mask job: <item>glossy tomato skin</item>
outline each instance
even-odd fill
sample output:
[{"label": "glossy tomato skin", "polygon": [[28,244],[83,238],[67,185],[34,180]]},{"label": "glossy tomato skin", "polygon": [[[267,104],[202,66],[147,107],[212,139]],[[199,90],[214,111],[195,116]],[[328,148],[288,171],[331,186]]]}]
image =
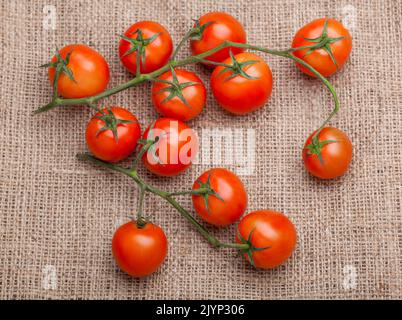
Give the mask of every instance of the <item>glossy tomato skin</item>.
[{"label": "glossy tomato skin", "polygon": [[[60,54],[63,59],[71,52],[70,60],[67,66],[72,72],[75,81],[71,80],[67,75],[63,73],[59,76],[58,83],[58,93],[65,98],[81,98],[95,95],[104,91],[108,84],[110,77],[109,67],[103,56],[93,49],[85,45],[79,44],[65,46],[61,49]],[[55,68],[49,67],[48,73],[50,84],[53,85],[55,73]],[[53,56],[52,62],[56,62],[56,56]]]},{"label": "glossy tomato skin", "polygon": [[[269,248],[259,251],[253,251],[252,256],[254,261],[255,267],[263,269],[269,269],[274,268],[284,263],[291,255],[295,248],[297,240],[297,235],[295,227],[289,219],[283,214],[278,212],[267,210],[259,210],[250,213],[243,217],[238,226],[238,231],[243,238],[247,240],[251,232],[253,232],[251,239],[252,247],[259,248]],[[240,243],[238,235],[236,241]],[[248,255],[244,257],[249,261]]]},{"label": "glossy tomato skin", "polygon": [[232,172],[223,168],[215,168],[203,173],[195,182],[192,189],[196,190],[200,188],[199,181],[206,183],[209,175],[210,177],[210,188],[219,195],[221,199],[215,196],[211,195],[208,196],[208,210],[202,195],[193,195],[192,198],[194,208],[201,218],[205,221],[216,226],[225,226],[233,223],[241,217],[247,208],[247,194],[244,186],[241,180]]},{"label": "glossy tomato skin", "polygon": [[[141,30],[143,38],[147,39],[159,33],[157,37],[145,47],[145,64],[141,63],[141,73],[149,73],[158,69],[165,65],[168,61],[172,52],[173,46],[171,37],[168,31],[163,26],[156,22],[150,21],[142,21],[134,24],[128,28],[124,35],[130,38],[136,39],[137,37],[136,31]],[[137,53],[133,52],[125,56],[124,55],[127,51],[131,49],[131,44],[127,41],[121,38],[119,45],[119,57],[126,69],[135,74],[137,69],[136,62],[136,57]]]},{"label": "glossy tomato skin", "polygon": [[[195,73],[181,69],[175,69],[178,81],[181,84],[188,82],[198,82],[199,84],[186,87],[181,91],[188,104],[187,106],[180,98],[176,96],[169,101],[163,102],[168,96],[170,92],[158,92],[161,90],[171,85],[160,82],[154,82],[152,88],[152,100],[155,107],[163,116],[176,119],[183,121],[188,121],[199,115],[202,111],[206,102],[206,88],[202,81]],[[162,80],[173,81],[171,70],[159,76],[158,80]]]},{"label": "glossy tomato skin", "polygon": [[[271,70],[263,59],[252,53],[245,52],[236,55],[235,58],[239,63],[253,60],[258,62],[243,66],[243,70],[249,75],[258,79],[248,79],[240,75],[230,79],[227,78],[233,74],[230,70],[219,74],[224,68],[222,65],[215,68],[211,76],[211,86],[213,94],[220,106],[229,112],[239,115],[243,115],[261,108],[267,101],[271,95],[273,82]],[[229,58],[222,63],[233,65],[230,57]]]},{"label": "glossy tomato skin", "polygon": [[[102,116],[98,112],[89,122],[86,129],[86,141],[89,149],[94,156],[104,161],[111,162],[118,162],[128,157],[135,149],[137,145],[137,140],[140,138],[141,134],[140,126],[136,117],[132,113],[125,109],[120,107],[112,107],[111,110],[115,117],[122,120],[130,120],[132,123],[126,123],[118,124],[117,127],[118,141],[116,142],[115,136],[111,130],[104,131],[97,134],[100,129],[105,126],[105,122],[95,117]],[[105,108],[103,111],[108,112]]]},{"label": "glossy tomato skin", "polygon": [[[143,139],[148,140],[157,138],[159,139],[155,145],[155,152],[149,151],[145,153],[142,159],[145,166],[150,172],[160,176],[174,176],[184,171],[190,166],[198,151],[198,138],[195,132],[183,122],[179,120],[171,118],[159,118],[150,125],[143,134]],[[155,159],[155,154],[157,155],[157,159]]]},{"label": "glossy tomato skin", "polygon": [[[246,34],[243,27],[240,22],[230,15],[223,12],[211,12],[200,17],[199,21],[201,26],[207,24],[205,23],[214,22],[206,27],[200,40],[192,40],[190,44],[193,55],[198,55],[216,47],[225,41],[230,41],[238,43],[246,43]],[[204,58],[204,59],[216,62],[220,62],[229,57],[229,51],[232,50],[233,55],[244,51],[244,48],[231,47],[227,47],[211,55]]]},{"label": "glossy tomato skin", "polygon": [[[318,135],[319,141],[336,141],[324,145],[321,150],[322,162],[320,160],[318,156],[314,154],[308,154],[308,149],[304,148],[302,154],[305,167],[312,175],[322,179],[332,179],[343,175],[348,170],[352,157],[353,148],[350,140],[346,134],[337,128],[329,127],[325,127]],[[309,145],[315,132],[313,132],[306,141],[305,147]]]},{"label": "glossy tomato skin", "polygon": [[166,258],[167,252],[167,239],[163,230],[158,226],[148,222],[144,227],[139,227],[136,222],[131,221],[117,228],[112,240],[112,253],[119,267],[128,274],[134,277],[143,277],[151,274],[156,271]]},{"label": "glossy tomato skin", "polygon": [[[295,56],[303,60],[309,64],[320,73],[324,76],[327,77],[333,74],[345,64],[349,57],[352,47],[352,39],[350,34],[346,28],[338,21],[334,19],[328,19],[328,37],[333,38],[344,37],[343,39],[330,44],[330,48],[337,63],[338,67],[334,64],[328,52],[323,49],[318,49],[306,55],[309,49],[299,50],[294,52]],[[323,18],[312,21],[298,30],[293,40],[292,45],[293,48],[311,45],[315,43],[305,39],[306,38],[314,39],[321,36],[326,18]],[[296,64],[301,71],[311,76],[316,77],[316,76],[303,66],[297,63]]]}]

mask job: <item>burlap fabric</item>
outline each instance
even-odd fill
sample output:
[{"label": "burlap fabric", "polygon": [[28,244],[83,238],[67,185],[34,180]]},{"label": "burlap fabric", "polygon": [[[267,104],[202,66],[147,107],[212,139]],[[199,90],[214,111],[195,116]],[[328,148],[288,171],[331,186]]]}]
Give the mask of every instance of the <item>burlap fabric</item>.
[{"label": "burlap fabric", "polygon": [[[63,298],[196,299],[343,298],[402,298],[402,218],[401,214],[402,192],[402,103],[401,2],[396,0],[352,1],[177,1],[2,1],[0,14],[1,32],[0,67],[0,138],[0,298]],[[250,43],[276,48],[287,48],[298,27],[317,17],[330,16],[343,20],[351,30],[354,46],[351,58],[343,70],[331,78],[338,91],[342,105],[341,112],[332,123],[348,133],[354,145],[354,159],[348,175],[334,181],[324,182],[310,177],[303,168],[299,151],[306,137],[326,116],[333,105],[328,93],[321,83],[303,76],[290,61],[265,55],[273,71],[275,83],[272,97],[264,109],[244,117],[234,117],[221,110],[209,95],[208,105],[200,117],[190,123],[199,133],[216,128],[249,131],[255,135],[255,147],[247,161],[255,155],[255,169],[241,176],[249,192],[249,209],[270,208],[285,212],[297,226],[299,237],[297,251],[286,265],[271,271],[255,271],[232,251],[212,249],[177,212],[157,198],[146,199],[146,210],[166,231],[170,243],[167,261],[157,273],[146,279],[133,279],[120,272],[112,259],[110,247],[112,233],[136,208],[136,188],[126,177],[77,161],[74,154],[86,151],[83,131],[91,112],[81,107],[62,108],[33,118],[31,111],[50,100],[51,92],[45,71],[37,67],[48,61],[57,46],[73,43],[86,43],[98,49],[110,63],[112,77],[110,87],[131,78],[120,64],[117,55],[117,35],[135,21],[146,19],[160,21],[170,31],[176,43],[191,24],[191,19],[212,10],[223,10],[236,16],[245,26]],[[137,115],[144,126],[157,116],[149,98],[149,85],[143,85],[106,99],[107,103],[126,106]],[[161,188],[180,189],[190,187],[195,177],[212,165],[200,161],[186,173],[174,178],[159,179],[140,171]],[[235,228],[211,230],[223,240],[231,241]],[[207,82],[209,71],[201,67],[194,67]],[[55,30],[48,17],[55,10]],[[182,203],[190,209],[191,199],[181,198]],[[234,151],[225,144],[219,146],[229,154]],[[186,47],[181,56],[189,54]],[[236,169],[229,161],[227,167]]]}]

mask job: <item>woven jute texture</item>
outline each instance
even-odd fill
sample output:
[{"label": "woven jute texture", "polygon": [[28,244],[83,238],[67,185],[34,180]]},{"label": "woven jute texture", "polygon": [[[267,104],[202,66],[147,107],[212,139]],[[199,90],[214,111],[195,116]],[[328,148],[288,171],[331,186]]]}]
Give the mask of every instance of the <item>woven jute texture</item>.
[{"label": "woven jute texture", "polygon": [[[2,1],[0,5],[0,125],[0,298],[60,298],[197,299],[364,298],[402,298],[402,157],[401,28],[402,4],[397,0],[347,1],[288,0],[284,1],[181,1],[175,0],[153,1]],[[342,178],[326,182],[310,177],[303,168],[300,152],[305,139],[331,111],[332,101],[322,82],[303,76],[291,61],[264,55],[273,72],[274,86],[272,98],[263,109],[243,117],[233,117],[219,108],[209,91],[208,104],[201,116],[189,123],[201,136],[220,129],[234,137],[234,143],[221,143],[209,150],[207,143],[201,143],[200,155],[218,151],[236,156],[225,162],[200,160],[185,173],[175,178],[157,178],[141,170],[141,174],[161,188],[175,190],[190,187],[197,176],[209,167],[219,165],[238,171],[239,164],[249,163],[249,170],[243,170],[241,176],[249,195],[248,211],[269,208],[286,213],[296,225],[299,237],[296,252],[285,265],[270,271],[256,271],[231,250],[215,250],[174,210],[157,197],[146,198],[145,206],[153,221],[164,227],[169,241],[169,253],[166,261],[159,271],[146,279],[133,279],[120,272],[111,256],[111,237],[117,226],[126,221],[136,208],[137,188],[127,177],[78,161],[74,154],[87,151],[83,133],[91,111],[83,107],[64,107],[39,116],[31,116],[33,110],[49,101],[51,93],[45,70],[37,67],[49,61],[56,48],[72,43],[85,43],[99,50],[110,64],[112,77],[109,87],[130,79],[117,57],[118,37],[132,23],[145,19],[159,21],[170,31],[176,44],[192,23],[191,19],[209,11],[227,11],[243,22],[250,43],[272,48],[288,48],[297,29],[315,18],[326,16],[337,18],[347,25],[353,37],[353,53],[345,67],[331,79],[341,98],[341,111],[331,124],[347,132],[354,144],[354,157],[349,172]],[[124,105],[138,116],[143,127],[158,116],[150,100],[150,84],[144,84],[104,100],[107,105]],[[232,241],[236,229],[211,229],[221,240]],[[200,66],[192,66],[207,84],[210,71]],[[184,197],[179,201],[191,209],[191,199]],[[180,57],[190,54],[186,46]],[[233,147],[242,144],[243,153]]]}]

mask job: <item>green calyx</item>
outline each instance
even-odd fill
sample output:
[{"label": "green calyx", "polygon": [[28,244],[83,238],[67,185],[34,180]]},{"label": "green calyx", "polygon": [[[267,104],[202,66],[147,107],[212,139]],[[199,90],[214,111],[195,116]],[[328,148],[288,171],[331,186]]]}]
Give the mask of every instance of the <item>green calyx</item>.
[{"label": "green calyx", "polygon": [[341,40],[345,37],[341,37],[333,38],[328,37],[328,19],[326,19],[321,36],[320,36],[316,38],[304,38],[304,39],[314,43],[316,43],[316,45],[312,45],[309,49],[304,55],[304,57],[308,55],[314,51],[315,50],[320,49],[324,49],[329,55],[332,61],[337,68],[338,68],[337,62],[332,52],[331,48],[331,44]]},{"label": "green calyx", "polygon": [[192,194],[202,196],[204,200],[205,206],[208,212],[209,212],[209,196],[213,196],[224,202],[224,200],[216,191],[212,189],[210,183],[211,173],[209,172],[207,179],[205,183],[200,180],[197,180],[197,184],[198,183],[200,187],[197,189],[192,191]]},{"label": "green calyx", "polygon": [[117,127],[120,124],[125,124],[132,123],[132,120],[117,119],[110,108],[107,108],[106,111],[100,110],[101,115],[100,116],[96,116],[94,117],[100,120],[102,120],[105,124],[104,126],[97,131],[96,136],[97,136],[102,132],[106,131],[107,130],[111,130],[113,133],[116,143],[118,142],[118,138]]},{"label": "green calyx", "polygon": [[143,146],[141,150],[143,153],[147,152],[151,153],[156,163],[160,164],[162,162],[161,161],[157,153],[157,146],[156,148],[157,143],[160,139],[160,136],[154,136],[154,128],[156,123],[156,119],[155,121],[153,121],[149,128],[148,133],[146,139],[141,139],[137,141],[138,144]]},{"label": "green calyx", "polygon": [[131,44],[131,48],[125,52],[122,56],[122,58],[134,52],[138,52],[141,59],[141,63],[144,64],[145,62],[145,48],[161,34],[159,33],[155,34],[149,38],[144,38],[141,30],[137,29],[133,34],[133,36],[136,35],[136,38],[132,38],[125,35],[120,35],[121,38]]},{"label": "green calyx", "polygon": [[255,230],[254,228],[250,233],[247,240],[243,238],[239,231],[238,233],[238,237],[241,243],[249,246],[246,247],[248,248],[243,249],[239,249],[239,253],[242,254],[246,254],[252,266],[255,267],[255,265],[253,257],[253,252],[256,252],[265,250],[270,248],[270,246],[259,248],[255,247],[252,243],[252,237]]},{"label": "green calyx", "polygon": [[144,228],[145,226],[148,222],[144,217],[141,217],[135,221],[133,221],[137,226],[140,229]]},{"label": "green calyx", "polygon": [[142,213],[143,208],[144,198],[146,190],[146,186],[142,184],[140,185],[139,196],[137,213],[137,217],[136,224],[139,229],[143,228],[148,222],[148,221],[145,217],[144,218]]},{"label": "green calyx", "polygon": [[175,71],[173,67],[171,67],[172,81],[160,79],[157,79],[154,81],[163,83],[168,84],[168,86],[158,91],[158,93],[168,92],[169,94],[161,103],[165,103],[169,101],[175,97],[178,97],[183,103],[185,105],[190,108],[192,107],[188,104],[188,103],[183,94],[183,90],[188,87],[191,86],[197,85],[200,83],[191,81],[183,83],[179,83],[176,72]]},{"label": "green calyx", "polygon": [[55,68],[56,70],[55,83],[61,73],[63,73],[67,75],[69,79],[75,82],[76,82],[74,78],[72,70],[68,67],[69,62],[71,57],[72,51],[71,51],[67,54],[65,59],[62,58],[58,49],[56,49],[56,61],[45,64],[40,66],[42,68]]},{"label": "green calyx", "polygon": [[311,143],[304,147],[304,149],[308,150],[307,153],[307,155],[316,155],[319,159],[322,164],[323,162],[322,153],[322,148],[326,145],[331,143],[335,143],[338,141],[333,140],[329,140],[319,141],[317,134],[312,137]]},{"label": "green calyx", "polygon": [[250,60],[242,62],[238,62],[233,54],[231,50],[230,49],[229,53],[232,60],[232,64],[231,65],[227,64],[223,64],[224,68],[219,72],[217,76],[219,76],[222,74],[226,72],[230,72],[232,74],[225,79],[227,81],[237,76],[241,76],[245,78],[250,80],[254,80],[258,78],[248,75],[243,69],[244,67],[258,62],[257,60]]},{"label": "green calyx", "polygon": [[36,114],[47,111],[54,108],[58,105],[59,101],[58,92],[58,82],[60,75],[64,73],[70,80],[76,83],[72,70],[68,66],[73,50],[68,53],[67,54],[65,59],[63,59],[58,49],[56,51],[55,58],[56,56],[56,61],[45,64],[40,66],[42,68],[55,68],[54,80],[52,85],[53,87],[53,98],[51,102],[33,112]]},{"label": "green calyx", "polygon": [[199,20],[195,19],[192,20],[195,22],[195,26],[189,31],[188,39],[198,41],[202,39],[203,33],[207,27],[216,22],[212,21],[208,22],[202,25],[201,25]]}]

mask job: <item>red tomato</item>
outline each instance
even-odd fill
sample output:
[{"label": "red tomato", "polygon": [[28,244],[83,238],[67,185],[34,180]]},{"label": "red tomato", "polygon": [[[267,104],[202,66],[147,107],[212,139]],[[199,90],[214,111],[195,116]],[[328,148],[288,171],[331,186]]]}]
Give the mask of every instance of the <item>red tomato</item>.
[{"label": "red tomato", "polygon": [[[352,39],[347,29],[339,22],[333,19],[322,18],[313,21],[302,27],[296,34],[292,43],[292,48],[307,46],[317,44],[320,40],[327,39],[329,42],[326,47],[316,49],[311,52],[307,49],[299,50],[294,52],[295,56],[305,61],[325,77],[327,77],[333,74],[342,67],[349,57],[352,47]],[[303,66],[297,63],[297,66],[305,73],[311,76],[316,77],[316,76]],[[322,36],[326,20],[327,20],[327,37],[319,38]],[[336,65],[330,55],[329,48],[336,63]],[[336,39],[342,37],[344,38],[338,40]]]},{"label": "red tomato", "polygon": [[[103,110],[105,116],[98,112],[89,122],[86,131],[86,141],[89,149],[94,156],[102,160],[109,162],[117,162],[126,158],[134,151],[137,145],[137,140],[140,138],[141,134],[140,126],[137,119],[132,113],[125,109],[120,107],[113,107],[109,110],[113,111],[111,116],[107,108]],[[112,129],[113,117],[117,122],[117,139]],[[128,123],[125,121],[131,121]]]},{"label": "red tomato", "polygon": [[[260,108],[266,103],[272,92],[272,74],[270,69],[263,59],[251,53],[246,52],[238,54],[234,57],[240,65],[240,70],[233,71],[233,70],[222,71],[226,67],[220,66],[215,68],[211,76],[211,86],[214,96],[220,105],[226,110],[235,114],[242,115],[256,110]],[[222,63],[233,65],[232,58],[229,58]],[[238,72],[244,72],[249,78],[248,78]]]},{"label": "red tomato", "polygon": [[[243,27],[240,22],[230,15],[222,12],[213,12],[203,15],[199,20],[199,24],[201,28],[206,24],[209,23],[200,36],[200,40],[191,40],[191,48],[193,55],[198,55],[216,47],[225,41],[230,41],[238,43],[246,43],[246,34]],[[227,47],[211,55],[204,58],[204,59],[216,62],[220,62],[229,57],[229,51],[231,50],[233,54],[236,54],[244,51],[244,48],[231,47]]]},{"label": "red tomato", "polygon": [[[131,39],[137,40],[137,42],[142,41],[142,47],[145,48],[143,54],[140,69],[142,73],[149,73],[160,68],[165,65],[168,61],[172,52],[173,46],[171,37],[169,33],[163,26],[158,23],[150,21],[142,21],[134,24],[124,33],[124,38],[121,39],[119,45],[119,56],[124,66],[131,72],[135,74],[137,69],[137,54],[138,48],[128,40]],[[140,29],[143,41],[139,36],[138,30]]]},{"label": "red tomato", "polygon": [[[291,221],[286,216],[281,213],[268,210],[258,210],[250,213],[242,218],[238,226],[238,230],[239,234],[236,239],[238,243],[249,240],[253,248],[256,249],[251,251],[253,261],[256,268],[268,269],[277,267],[290,257],[295,248],[297,237],[295,228]],[[245,258],[250,262],[250,256],[246,253]]]},{"label": "red tomato", "polygon": [[[109,71],[109,67],[105,59],[95,50],[87,46],[79,44],[66,46],[59,51],[61,57],[64,61],[70,52],[71,53],[68,63],[66,67],[70,70],[74,80],[73,80],[64,72],[61,73],[58,80],[58,93],[65,98],[81,98],[95,95],[104,91],[108,84],[110,76]],[[48,70],[49,82],[53,85],[55,74],[55,68],[51,66]],[[57,58],[55,55],[52,59],[52,63],[56,62]]]},{"label": "red tomato", "polygon": [[171,176],[179,174],[188,168],[194,159],[198,151],[198,138],[194,131],[182,121],[170,118],[160,118],[149,126],[143,135],[143,140],[148,140],[157,141],[144,155],[142,159],[146,168],[153,173],[162,176]]},{"label": "red tomato", "polygon": [[209,190],[208,194],[200,195],[193,195],[192,199],[195,210],[200,216],[204,220],[209,223],[218,226],[223,226],[234,223],[236,221],[242,216],[246,209],[247,205],[247,194],[243,184],[239,178],[235,174],[228,170],[223,168],[214,168],[202,174],[195,182],[192,189],[195,190],[202,188]]},{"label": "red tomato", "polygon": [[[305,167],[314,176],[324,179],[330,179],[338,177],[342,175],[347,171],[352,158],[352,144],[347,135],[339,129],[331,127],[325,127],[318,133],[318,141],[321,146],[316,150],[312,145],[312,138],[316,132],[312,133],[307,140],[302,154]],[[320,149],[320,158],[317,153]]]},{"label": "red tomato", "polygon": [[169,71],[161,75],[157,80],[169,81],[170,83],[163,82],[154,82],[152,89],[152,101],[156,108],[163,116],[185,121],[191,120],[201,113],[206,103],[206,90],[202,81],[195,73],[180,69],[175,70],[176,79],[172,76],[172,72]]},{"label": "red tomato", "polygon": [[112,249],[113,255],[119,267],[125,272],[134,277],[143,277],[155,272],[164,261],[167,254],[167,239],[163,230],[158,226],[151,223],[147,223],[143,226],[138,226],[134,220],[119,227],[114,234],[112,241]]}]

